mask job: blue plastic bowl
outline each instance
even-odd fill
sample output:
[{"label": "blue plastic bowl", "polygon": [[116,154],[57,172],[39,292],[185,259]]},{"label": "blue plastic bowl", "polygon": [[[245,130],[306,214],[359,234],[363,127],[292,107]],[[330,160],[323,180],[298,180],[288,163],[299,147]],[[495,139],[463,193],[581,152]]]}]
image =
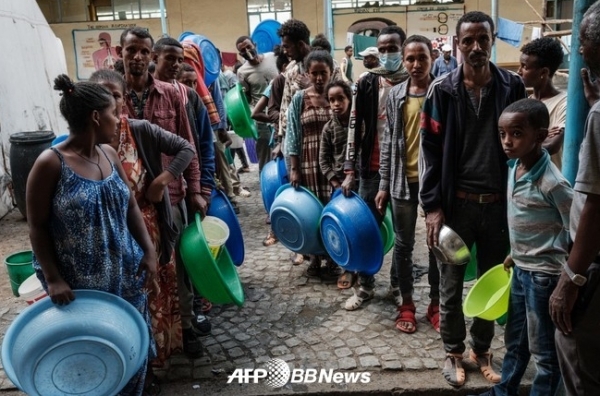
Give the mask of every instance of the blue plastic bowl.
[{"label": "blue plastic bowl", "polygon": [[178,40],[181,42],[185,40],[190,40],[196,44],[200,49],[204,66],[204,79],[206,86],[211,85],[218,77],[220,73],[222,60],[216,47],[207,37],[188,31],[181,33]]},{"label": "blue plastic bowl", "polygon": [[282,158],[278,157],[277,158],[265,164],[261,172],[260,181],[261,192],[264,206],[266,211],[269,212],[276,195],[277,190],[284,184],[288,183],[288,177],[285,162]]},{"label": "blue plastic bowl", "polygon": [[230,255],[233,262],[236,266],[242,265],[245,257],[245,249],[241,226],[231,204],[224,193],[220,190],[215,189],[212,193],[211,198],[211,203],[208,210],[207,215],[216,217],[224,221],[227,225],[229,229],[229,237],[225,245]]},{"label": "blue plastic bowl", "polygon": [[281,27],[281,23],[275,20],[267,19],[259,23],[253,32],[251,36],[252,41],[256,44],[258,53],[262,53],[273,52],[274,45],[281,44],[281,39],[277,33],[280,27]]},{"label": "blue plastic bowl", "polygon": [[294,252],[302,254],[324,254],[325,250],[322,243],[319,231],[319,220],[323,209],[323,205],[316,196],[304,187],[297,189],[293,188],[290,184],[285,184],[278,189],[270,211],[271,227],[278,239],[285,247]]},{"label": "blue plastic bowl", "polygon": [[189,276],[193,284],[203,297],[216,304],[226,304],[233,303],[241,307],[244,302],[244,292],[236,269],[226,247],[221,249],[216,259],[212,255],[208,246],[201,223],[200,216],[197,212],[195,220],[182,231],[180,243],[180,254]]},{"label": "blue plastic bowl", "polygon": [[68,138],[69,134],[63,134],[65,135],[60,135],[58,136],[51,142],[51,146],[55,146],[64,141]]},{"label": "blue plastic bowl", "polygon": [[323,243],[330,257],[340,266],[348,271],[357,271],[363,274],[372,275],[379,271],[383,262],[383,243],[379,227],[367,204],[357,194],[353,193],[350,198],[342,195],[341,190],[337,190],[332,199],[324,208],[321,216],[320,229]]},{"label": "blue plastic bowl", "polygon": [[149,329],[141,314],[130,304],[121,298],[109,293],[91,290],[74,290],[76,300],[65,306],[56,305],[47,297],[28,307],[11,323],[2,344],[2,361],[6,374],[15,385],[29,395],[113,395],[118,393],[141,367],[147,356],[149,344]]}]

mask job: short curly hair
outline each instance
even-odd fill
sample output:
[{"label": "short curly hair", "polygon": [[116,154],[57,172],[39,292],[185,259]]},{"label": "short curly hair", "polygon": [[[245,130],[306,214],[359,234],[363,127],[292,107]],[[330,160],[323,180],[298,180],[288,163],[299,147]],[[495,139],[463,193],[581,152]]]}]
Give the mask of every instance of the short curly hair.
[{"label": "short curly hair", "polygon": [[584,33],[586,38],[590,41],[597,46],[600,45],[600,1],[596,1],[595,3],[591,5],[585,13],[583,19],[588,19],[587,29]]},{"label": "short curly hair", "polygon": [[495,28],[494,23],[492,19],[489,15],[484,13],[480,11],[472,11],[463,15],[458,21],[456,25],[456,36],[459,37],[460,35],[460,28],[463,23],[483,23],[487,22],[490,26],[491,32],[494,37]]},{"label": "short curly hair", "polygon": [[302,41],[309,45],[310,45],[310,31],[305,23],[299,20],[295,19],[290,19],[283,23],[277,32],[278,36],[282,38],[287,36],[292,42],[297,43]]},{"label": "short curly hair", "polygon": [[521,52],[526,55],[535,55],[537,58],[536,66],[540,68],[547,67],[550,72],[550,76],[553,76],[559,67],[563,60],[564,55],[561,46],[557,40],[549,37],[544,37],[532,41],[522,47]]}]

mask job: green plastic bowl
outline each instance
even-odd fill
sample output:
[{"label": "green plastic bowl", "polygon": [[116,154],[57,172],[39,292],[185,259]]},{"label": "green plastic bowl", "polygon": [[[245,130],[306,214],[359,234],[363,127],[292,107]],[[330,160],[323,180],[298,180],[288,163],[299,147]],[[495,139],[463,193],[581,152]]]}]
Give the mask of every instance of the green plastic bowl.
[{"label": "green plastic bowl", "polygon": [[255,121],[251,117],[251,110],[244,93],[242,85],[238,83],[231,89],[227,93],[224,100],[228,117],[236,134],[244,138],[251,138],[258,139],[258,132]]},{"label": "green plastic bowl", "polygon": [[218,304],[235,304],[242,307],[244,301],[244,292],[235,266],[225,246],[221,248],[217,257],[213,258],[206,240],[201,223],[200,215],[196,214],[195,221],[183,230],[180,242],[180,254],[189,276],[193,284],[201,295],[213,303]]},{"label": "green plastic bowl", "polygon": [[470,317],[480,317],[479,318],[492,321],[502,317],[508,310],[508,306],[510,291],[510,284],[513,272],[512,269],[509,274],[504,270],[503,263],[495,266],[481,276],[468,293],[463,304],[463,312],[465,316]]},{"label": "green plastic bowl", "polygon": [[465,272],[464,281],[471,281],[477,278],[477,250],[475,242],[471,250],[471,258],[468,264]]},{"label": "green plastic bowl", "polygon": [[388,253],[394,246],[395,242],[395,234],[393,224],[393,219],[391,209],[389,205],[386,210],[386,214],[380,227],[380,231],[383,243],[384,243],[384,250],[383,248],[384,255]]}]

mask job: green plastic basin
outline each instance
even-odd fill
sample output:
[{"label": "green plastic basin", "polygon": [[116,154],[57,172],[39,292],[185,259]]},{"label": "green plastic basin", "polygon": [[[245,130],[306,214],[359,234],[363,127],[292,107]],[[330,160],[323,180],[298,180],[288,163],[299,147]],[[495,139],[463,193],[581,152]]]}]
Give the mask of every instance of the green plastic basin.
[{"label": "green plastic basin", "polygon": [[215,259],[213,257],[204,234],[199,214],[196,214],[195,222],[191,222],[182,232],[180,243],[180,252],[184,265],[193,284],[203,297],[216,304],[235,304],[242,307],[244,301],[244,292],[236,269],[227,249],[224,245]]},{"label": "green plastic basin", "polygon": [[391,209],[389,205],[386,210],[386,214],[380,227],[380,231],[382,239],[384,246],[383,251],[384,255],[388,253],[394,246],[395,242],[395,234],[393,224],[393,218]]},{"label": "green plastic basin", "polygon": [[238,83],[231,89],[227,93],[224,100],[228,117],[236,134],[244,138],[251,138],[258,139],[258,132],[255,121],[251,117],[251,110],[244,93],[242,85]]},{"label": "green plastic basin", "polygon": [[509,273],[504,270],[503,264],[499,264],[491,269],[481,276],[468,293],[463,304],[463,312],[465,316],[472,317],[477,317],[487,320],[495,320],[501,317],[508,311],[508,307],[510,291],[510,283],[512,278],[513,270]]}]

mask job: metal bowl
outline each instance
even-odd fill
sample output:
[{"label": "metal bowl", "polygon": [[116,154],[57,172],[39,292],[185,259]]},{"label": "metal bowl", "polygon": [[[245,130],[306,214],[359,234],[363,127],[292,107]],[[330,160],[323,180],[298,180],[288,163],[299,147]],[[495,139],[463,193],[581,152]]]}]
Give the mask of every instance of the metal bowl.
[{"label": "metal bowl", "polygon": [[456,232],[446,225],[443,225],[440,230],[438,241],[438,246],[432,247],[432,251],[438,260],[445,264],[463,265],[468,263],[471,258],[470,251],[464,242]]}]

